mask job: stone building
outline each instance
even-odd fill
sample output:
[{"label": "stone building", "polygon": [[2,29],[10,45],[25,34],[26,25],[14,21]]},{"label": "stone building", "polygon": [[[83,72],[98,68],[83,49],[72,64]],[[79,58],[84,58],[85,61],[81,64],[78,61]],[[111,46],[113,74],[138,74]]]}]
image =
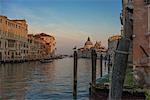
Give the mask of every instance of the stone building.
[{"label": "stone building", "polygon": [[54,37],[50,35],[43,33],[39,33],[41,34],[37,34],[33,37],[38,38],[40,38],[42,40],[46,43],[47,50],[46,54],[47,52],[47,57],[51,57],[55,55],[56,45],[56,41]]},{"label": "stone building", "polygon": [[27,59],[28,49],[27,40],[28,26],[26,22],[26,20],[20,20],[14,19],[16,20],[9,19],[5,16],[0,16],[0,61],[4,61],[4,62],[16,60],[25,60]]},{"label": "stone building", "polygon": [[[133,62],[135,73],[135,79],[137,82],[137,84],[145,86],[150,86],[150,56],[149,58],[150,52],[150,39],[149,35],[150,31],[150,0],[122,0],[123,7],[121,21],[124,28],[124,35],[129,34],[131,34],[132,35],[131,40],[132,38],[133,52]],[[125,31],[128,30],[128,33]]]},{"label": "stone building", "polygon": [[35,37],[33,34],[28,34],[28,47],[29,45],[28,58],[30,60],[36,60],[41,59],[47,56],[46,50],[47,50],[46,42],[44,41],[40,38]]},{"label": "stone building", "polygon": [[108,43],[108,47],[107,54],[110,55],[110,60],[112,64],[114,63],[114,59],[115,51],[119,42],[120,38],[121,40],[121,35],[115,35],[110,37],[109,36]]},{"label": "stone building", "polygon": [[27,20],[22,20],[14,19],[16,20],[9,19],[5,16],[0,16],[0,62],[10,62],[21,61],[32,60],[36,60],[44,58],[48,58],[54,55],[55,53],[55,49],[56,41],[54,37],[50,35],[48,35],[44,33],[36,34],[37,35],[29,34],[28,33],[28,25],[26,21]]},{"label": "stone building", "polygon": [[29,58],[30,60],[34,60],[46,58],[49,58],[55,55],[55,46],[56,42],[54,37],[46,34],[44,33],[40,33],[42,34],[34,34],[36,35],[30,34],[29,33],[28,38],[29,52]]},{"label": "stone building", "polygon": [[91,53],[92,49],[96,50],[97,54],[98,59],[100,56],[100,54],[106,54],[106,50],[107,51],[104,46],[101,45],[101,42],[96,42],[93,46],[93,44],[90,39],[89,36],[86,42],[85,41],[84,47],[78,49],[78,56],[84,58],[90,58],[91,57]]}]

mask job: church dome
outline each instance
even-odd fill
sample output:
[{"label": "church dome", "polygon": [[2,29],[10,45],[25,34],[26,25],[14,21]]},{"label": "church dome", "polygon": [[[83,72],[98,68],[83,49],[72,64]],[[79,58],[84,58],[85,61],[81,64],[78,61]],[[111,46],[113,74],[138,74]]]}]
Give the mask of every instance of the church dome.
[{"label": "church dome", "polygon": [[97,40],[94,46],[96,49],[102,48],[101,47],[101,42],[97,42]]},{"label": "church dome", "polygon": [[91,43],[89,36],[88,39],[85,44],[86,45],[93,45],[92,41]]},{"label": "church dome", "polygon": [[93,43],[91,42],[89,36],[87,40],[85,43],[84,47],[85,49],[89,49],[93,47]]}]

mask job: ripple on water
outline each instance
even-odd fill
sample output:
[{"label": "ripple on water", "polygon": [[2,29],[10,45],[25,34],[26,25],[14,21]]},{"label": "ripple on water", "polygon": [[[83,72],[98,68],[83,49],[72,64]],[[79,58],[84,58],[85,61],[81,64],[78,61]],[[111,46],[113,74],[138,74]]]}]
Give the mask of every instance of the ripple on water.
[{"label": "ripple on water", "polygon": [[[72,94],[73,74],[73,59],[68,58],[64,59],[57,60],[52,63],[42,64],[38,62],[25,63],[19,64],[5,64],[5,66],[0,65],[0,100],[5,100],[9,99],[22,100],[22,99],[33,100],[72,100]],[[78,90],[77,99],[80,100],[89,100],[89,83],[91,79],[91,61],[87,59],[79,59],[78,70]]]}]

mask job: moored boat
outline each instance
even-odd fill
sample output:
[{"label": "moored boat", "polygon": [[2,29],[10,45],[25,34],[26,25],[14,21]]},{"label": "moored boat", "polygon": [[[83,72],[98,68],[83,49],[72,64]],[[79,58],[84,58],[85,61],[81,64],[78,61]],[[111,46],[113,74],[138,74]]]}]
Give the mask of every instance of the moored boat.
[{"label": "moored boat", "polygon": [[49,63],[53,61],[54,60],[48,59],[43,59],[39,61],[42,63]]}]

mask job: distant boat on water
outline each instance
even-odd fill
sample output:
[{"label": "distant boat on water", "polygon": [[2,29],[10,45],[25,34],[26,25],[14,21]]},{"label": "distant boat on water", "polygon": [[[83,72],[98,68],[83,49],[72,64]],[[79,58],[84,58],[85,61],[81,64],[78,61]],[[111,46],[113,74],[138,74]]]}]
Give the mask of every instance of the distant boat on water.
[{"label": "distant boat on water", "polygon": [[39,61],[42,63],[49,63],[53,61],[52,59],[43,59]]}]

